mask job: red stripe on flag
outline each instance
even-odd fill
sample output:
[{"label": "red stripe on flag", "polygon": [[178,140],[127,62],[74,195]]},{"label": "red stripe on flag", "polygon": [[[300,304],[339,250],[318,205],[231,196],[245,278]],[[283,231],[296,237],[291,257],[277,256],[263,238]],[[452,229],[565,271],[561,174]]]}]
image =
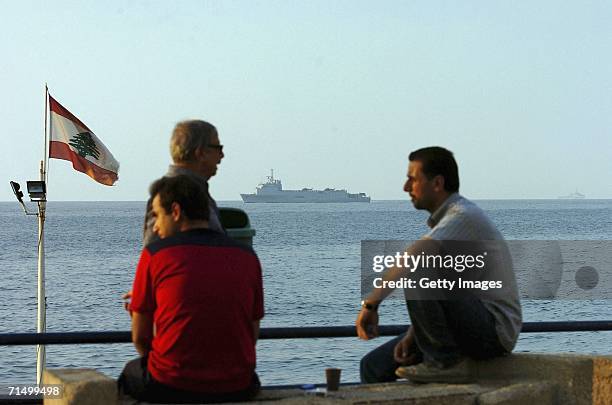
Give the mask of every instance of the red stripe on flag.
[{"label": "red stripe on flag", "polygon": [[49,157],[71,161],[74,169],[86,174],[99,183],[111,186],[118,180],[118,175],[115,173],[106,169],[102,168],[82,157],[70,149],[68,145],[62,142],[54,141],[50,141]]},{"label": "red stripe on flag", "polygon": [[82,127],[90,132],[93,132],[81,121],[58,102],[49,95],[50,110],[76,123]]}]

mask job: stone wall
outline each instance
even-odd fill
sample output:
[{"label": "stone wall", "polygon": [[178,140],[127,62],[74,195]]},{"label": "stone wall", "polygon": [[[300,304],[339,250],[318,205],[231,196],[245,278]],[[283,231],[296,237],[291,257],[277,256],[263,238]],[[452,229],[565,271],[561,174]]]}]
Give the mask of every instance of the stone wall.
[{"label": "stone wall", "polygon": [[[474,368],[475,383],[469,384],[435,384],[417,385],[404,381],[396,383],[342,386],[338,392],[327,393],[322,390],[307,392],[297,389],[264,389],[255,402],[275,404],[364,404],[371,403],[429,405],[439,404],[456,405],[462,404],[499,405],[558,404],[597,405],[612,404],[612,356],[561,355],[539,354],[514,354],[509,356],[488,361],[476,362]],[[84,369],[49,369],[44,374],[44,384],[63,384],[64,396],[60,399],[46,399],[43,403],[63,405],[132,404],[137,402],[129,398],[118,398],[116,381],[94,370]]]}]

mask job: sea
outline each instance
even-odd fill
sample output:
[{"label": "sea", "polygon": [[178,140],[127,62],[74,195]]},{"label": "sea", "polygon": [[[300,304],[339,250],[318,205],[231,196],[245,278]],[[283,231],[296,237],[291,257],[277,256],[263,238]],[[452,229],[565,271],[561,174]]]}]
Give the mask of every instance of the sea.
[{"label": "sea", "polygon": [[[240,208],[246,212],[256,233],[252,243],[262,263],[265,294],[265,316],[261,327],[352,326],[360,307],[360,248],[362,240],[412,240],[427,232],[427,213],[415,210],[409,201],[375,201],[371,203],[335,204],[248,204],[235,201],[219,201],[220,206]],[[45,232],[47,314],[47,332],[90,331],[127,331],[130,327],[129,317],[123,307],[122,295],[130,289],[142,245],[143,202],[48,202]],[[512,240],[612,240],[612,200],[483,200],[475,202],[484,209],[506,238]],[[26,217],[17,202],[0,202],[0,333],[28,333],[36,331],[37,285],[37,219],[32,216]],[[359,381],[359,360],[366,353],[390,338],[381,337],[370,341],[347,338],[260,340],[257,344],[257,371],[264,385],[323,383],[325,367],[341,367],[343,383]],[[116,378],[126,362],[138,355],[131,344],[100,344],[96,345],[47,345],[47,368],[93,368]],[[569,332],[565,333],[527,333],[521,335],[516,348],[518,352],[565,352],[595,354],[611,354],[612,332]],[[612,320],[612,303],[609,299],[545,300],[527,299],[522,302],[525,321]],[[36,346],[0,346],[0,385],[35,383]],[[381,324],[408,324],[409,320],[403,300],[389,300],[379,310]]]}]

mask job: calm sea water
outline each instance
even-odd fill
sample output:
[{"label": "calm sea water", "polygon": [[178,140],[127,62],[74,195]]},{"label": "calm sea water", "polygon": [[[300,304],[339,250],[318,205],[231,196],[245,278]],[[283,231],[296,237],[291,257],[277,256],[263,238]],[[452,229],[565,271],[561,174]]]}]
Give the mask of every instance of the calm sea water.
[{"label": "calm sea water", "polygon": [[[221,202],[220,206],[242,207],[248,214],[257,233],[253,244],[263,264],[266,314],[262,327],[352,325],[359,308],[360,292],[360,241],[367,239],[415,239],[426,231],[426,214],[414,210],[408,201],[377,201],[370,204],[243,204],[239,202]],[[130,288],[141,247],[141,234],[144,202],[50,202],[47,210],[46,245],[47,331],[76,331],[129,330],[129,318],[122,306],[121,295]],[[612,240],[612,200],[507,200],[477,202],[485,209],[507,239],[572,240]],[[16,203],[4,202],[0,207],[0,333],[36,332],[37,223],[35,217],[25,217]],[[367,351],[384,342],[386,338],[365,342],[352,338],[263,341],[258,342],[258,372],[265,385],[323,382],[323,368],[331,366],[343,368],[343,381],[358,381],[358,361]],[[131,344],[47,346],[47,367],[93,367],[115,378],[129,359],[137,356]],[[551,352],[610,353],[612,332],[523,334],[516,351]],[[525,321],[612,319],[612,301],[540,301],[523,302]],[[33,383],[35,379],[35,347],[31,346],[0,347],[0,383]],[[390,301],[381,308],[381,324],[400,324],[409,322],[402,302]]]}]

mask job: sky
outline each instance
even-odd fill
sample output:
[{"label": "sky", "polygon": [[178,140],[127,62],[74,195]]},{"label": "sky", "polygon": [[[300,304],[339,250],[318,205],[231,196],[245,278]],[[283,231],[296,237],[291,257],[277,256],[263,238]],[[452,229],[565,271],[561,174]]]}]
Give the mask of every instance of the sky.
[{"label": "sky", "polygon": [[211,183],[211,194],[218,200],[240,200],[240,193],[252,192],[273,168],[286,189],[331,187],[366,193],[376,200],[407,199],[402,190],[410,151],[435,144],[453,150],[459,165],[462,195],[476,199],[512,199],[555,198],[578,190],[589,198],[612,198],[612,3],[605,1],[538,1],[534,2],[446,1],[112,1],[2,1],[0,48],[0,109],[4,128],[0,141],[0,201],[14,200],[8,180],[36,180],[44,145],[44,87],[47,82],[51,95],[81,120],[101,139],[121,164],[118,183],[111,187],[100,185],[62,160],[49,160],[49,201],[146,200],[148,184],[165,173],[170,162],[168,144],[173,125],[182,119],[205,119],[217,126],[226,155]]}]

